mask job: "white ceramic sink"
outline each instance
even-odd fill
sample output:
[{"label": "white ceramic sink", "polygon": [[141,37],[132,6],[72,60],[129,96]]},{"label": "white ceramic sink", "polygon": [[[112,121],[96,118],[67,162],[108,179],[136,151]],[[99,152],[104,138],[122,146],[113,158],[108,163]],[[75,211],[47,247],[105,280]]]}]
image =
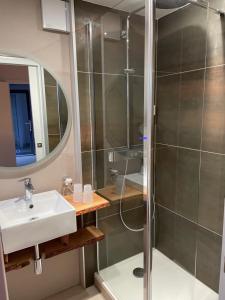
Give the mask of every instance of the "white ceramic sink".
[{"label": "white ceramic sink", "polygon": [[33,195],[32,200],[34,206],[31,210],[24,200],[16,201],[18,198],[11,199],[3,201],[0,201],[0,223],[2,238],[4,253],[7,254],[16,251],[48,241],[64,235],[72,233],[77,230],[76,217],[75,210],[56,190],[46,192]]}]

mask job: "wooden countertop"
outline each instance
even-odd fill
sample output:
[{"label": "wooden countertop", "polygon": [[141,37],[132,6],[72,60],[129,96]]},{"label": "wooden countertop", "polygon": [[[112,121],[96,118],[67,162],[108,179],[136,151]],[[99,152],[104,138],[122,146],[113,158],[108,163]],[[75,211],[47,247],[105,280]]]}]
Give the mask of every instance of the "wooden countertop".
[{"label": "wooden countertop", "polygon": [[[105,198],[112,202],[120,200],[120,196],[122,196],[116,192],[116,190],[115,186],[108,186],[104,188],[98,190],[98,194],[103,196]],[[123,195],[122,200],[130,200],[136,198],[143,197],[143,192],[133,187],[127,185],[125,191],[125,192]]]},{"label": "wooden countertop", "polygon": [[72,195],[64,196],[65,199],[75,208],[77,217],[78,216],[81,215],[94,211],[101,209],[110,205],[108,200],[100,196],[95,193],[93,193],[93,202],[89,203],[75,202],[73,201],[73,197]]}]

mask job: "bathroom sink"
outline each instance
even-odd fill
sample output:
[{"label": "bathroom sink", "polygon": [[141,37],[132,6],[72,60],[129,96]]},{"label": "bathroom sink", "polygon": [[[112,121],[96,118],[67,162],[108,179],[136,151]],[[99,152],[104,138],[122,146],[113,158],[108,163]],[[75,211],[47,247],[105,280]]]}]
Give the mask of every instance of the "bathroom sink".
[{"label": "bathroom sink", "polygon": [[75,209],[65,200],[63,196],[54,190],[33,195],[32,200],[33,208],[30,208],[25,201],[18,198],[11,199],[0,202],[0,224],[4,253],[7,254],[13,252],[32,246],[54,239],[61,236],[75,232],[77,229]]}]

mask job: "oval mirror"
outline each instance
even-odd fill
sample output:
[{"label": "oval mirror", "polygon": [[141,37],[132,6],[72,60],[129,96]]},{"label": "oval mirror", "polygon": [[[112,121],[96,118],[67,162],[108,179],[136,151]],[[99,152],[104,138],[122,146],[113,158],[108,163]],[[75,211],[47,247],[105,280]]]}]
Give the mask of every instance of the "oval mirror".
[{"label": "oval mirror", "polygon": [[21,167],[34,164],[44,159],[60,144],[68,126],[68,110],[66,98],[59,84],[48,71],[38,64],[28,59],[14,57],[0,56],[0,167]]}]

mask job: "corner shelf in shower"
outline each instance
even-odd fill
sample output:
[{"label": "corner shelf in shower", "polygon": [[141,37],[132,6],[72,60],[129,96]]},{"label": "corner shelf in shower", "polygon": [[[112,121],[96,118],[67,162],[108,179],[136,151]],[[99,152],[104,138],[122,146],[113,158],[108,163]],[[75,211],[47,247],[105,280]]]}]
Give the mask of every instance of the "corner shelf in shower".
[{"label": "corner shelf in shower", "polygon": [[[87,245],[93,244],[103,239],[104,239],[104,235],[101,230],[100,230],[94,226],[90,226],[80,229],[76,232],[69,235],[67,242],[63,243],[61,237],[44,243],[39,245],[41,257],[44,259],[48,259],[63,253],[68,252],[72,250],[80,248]],[[31,263],[34,258],[34,247],[29,247],[31,248],[24,249],[4,256],[5,260],[5,266],[6,272],[23,268],[27,266]]]},{"label": "corner shelf in shower", "polygon": [[110,205],[109,201],[106,200],[106,199],[95,193],[93,193],[93,202],[89,203],[85,203],[75,202],[73,201],[73,197],[72,195],[66,196],[63,197],[75,208],[76,212],[76,216],[82,215],[87,213],[101,209],[106,207]]},{"label": "corner shelf in shower", "polygon": [[[116,189],[115,186],[108,186],[104,188],[98,190],[98,194],[102,196],[108,200],[113,202],[121,200],[120,199],[120,194],[116,193]],[[132,200],[137,199],[143,197],[143,192],[131,186],[126,186],[126,189],[124,194],[122,200]]]}]

